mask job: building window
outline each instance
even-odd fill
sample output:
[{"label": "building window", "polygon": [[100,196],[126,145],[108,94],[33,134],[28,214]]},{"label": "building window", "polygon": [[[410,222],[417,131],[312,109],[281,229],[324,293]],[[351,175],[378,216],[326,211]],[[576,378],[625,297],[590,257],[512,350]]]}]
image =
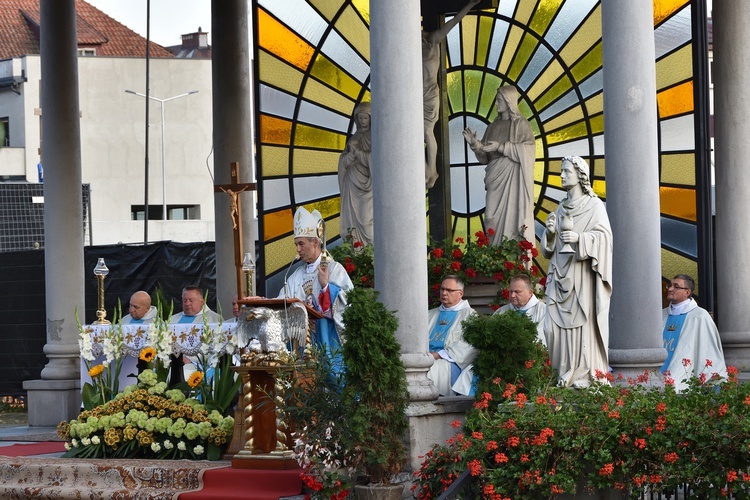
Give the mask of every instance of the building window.
[{"label": "building window", "polygon": [[[200,205],[167,205],[167,220],[200,220]],[[163,209],[163,205],[149,205],[148,216],[149,220],[162,220]],[[131,220],[144,220],[144,205],[131,205]]]},{"label": "building window", "polygon": [[0,118],[0,147],[10,147],[9,126],[9,117]]},{"label": "building window", "polygon": [[96,56],[96,49],[94,48],[78,48],[78,55],[81,56],[87,57]]}]

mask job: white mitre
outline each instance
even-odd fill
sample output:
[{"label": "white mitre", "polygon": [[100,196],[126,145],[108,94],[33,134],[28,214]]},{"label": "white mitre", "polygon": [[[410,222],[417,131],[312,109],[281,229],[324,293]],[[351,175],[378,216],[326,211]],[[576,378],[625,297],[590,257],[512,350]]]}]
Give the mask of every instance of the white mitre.
[{"label": "white mitre", "polygon": [[294,217],[294,237],[307,237],[309,238],[318,237],[317,229],[319,222],[322,218],[321,214],[316,209],[310,212],[301,205],[297,210]]}]

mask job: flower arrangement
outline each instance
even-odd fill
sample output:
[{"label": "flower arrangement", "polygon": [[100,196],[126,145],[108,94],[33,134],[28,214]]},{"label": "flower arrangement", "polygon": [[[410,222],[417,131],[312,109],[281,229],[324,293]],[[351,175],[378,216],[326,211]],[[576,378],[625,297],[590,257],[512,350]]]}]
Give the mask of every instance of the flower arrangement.
[{"label": "flower arrangement", "polygon": [[77,419],[60,423],[57,428],[58,435],[67,441],[65,458],[130,458],[179,459],[183,458],[216,460],[220,458],[222,448],[233,432],[234,421],[232,417],[225,417],[216,410],[209,410],[195,399],[186,397],[181,390],[167,388],[166,382],[158,381],[155,372],[148,370],[139,374],[137,386],[129,386],[111,400],[93,409],[82,412]]},{"label": "flower arrangement", "polygon": [[[119,303],[114,310],[114,320],[110,328],[98,333],[102,338],[96,338],[96,348],[92,339],[92,329],[84,327],[79,320],[77,309],[75,313],[76,322],[79,330],[79,347],[82,358],[93,383],[86,382],[82,388],[82,402],[85,410],[91,409],[98,405],[110,400],[119,392],[119,378],[125,353],[123,347],[123,336],[120,322],[121,318],[121,309]],[[103,355],[105,359],[100,363],[94,364],[96,359]]]},{"label": "flower arrangement", "polygon": [[337,262],[341,263],[350,277],[354,285],[360,287],[374,287],[374,250],[372,245],[365,245],[360,241],[355,241],[350,231],[343,240],[342,244],[329,250],[332,258]]},{"label": "flower arrangement", "polygon": [[479,231],[475,233],[475,239],[471,239],[467,242],[462,237],[440,244],[431,245],[428,256],[428,278],[430,290],[430,307],[436,307],[439,303],[439,290],[443,277],[448,274],[454,274],[468,281],[481,276],[490,278],[499,285],[499,293],[489,305],[495,310],[508,302],[510,278],[518,274],[527,274],[535,286],[535,292],[541,298],[546,279],[532,260],[539,254],[533,243],[522,237],[524,228],[520,229],[518,238],[503,237],[501,245],[491,244],[491,237],[495,234],[493,228],[488,228],[487,232]]},{"label": "flower arrangement", "polygon": [[739,384],[735,367],[728,367],[729,378],[725,382],[710,374],[710,361],[706,361],[705,376],[689,378],[687,391],[677,392],[671,379],[666,378],[666,388],[648,386],[648,371],[633,381],[600,372],[600,381],[583,391],[549,387],[531,395],[520,391],[518,385],[498,379],[494,381],[500,391],[479,394],[461,431],[444,445],[434,447],[426,456],[413,488],[417,498],[435,498],[465,469],[473,476],[472,488],[479,497],[496,499],[547,498],[584,491],[614,490],[636,499],[643,493],[673,492],[679,485],[687,485],[693,495],[702,498],[747,498],[750,493],[750,419],[750,384]]}]

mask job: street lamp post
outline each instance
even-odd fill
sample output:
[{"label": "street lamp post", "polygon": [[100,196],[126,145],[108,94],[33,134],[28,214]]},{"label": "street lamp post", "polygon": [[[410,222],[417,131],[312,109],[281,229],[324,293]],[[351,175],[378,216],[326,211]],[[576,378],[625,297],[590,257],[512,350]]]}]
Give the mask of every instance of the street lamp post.
[{"label": "street lamp post", "polygon": [[[160,103],[161,111],[161,129],[162,163],[162,193],[163,207],[162,220],[167,220],[166,186],[166,175],[165,152],[165,126],[164,103],[173,100],[190,95],[198,93],[198,89],[167,98],[161,99],[130,90],[125,90],[125,92],[131,94],[150,99]],[[148,206],[144,207],[144,216],[147,216]]]}]

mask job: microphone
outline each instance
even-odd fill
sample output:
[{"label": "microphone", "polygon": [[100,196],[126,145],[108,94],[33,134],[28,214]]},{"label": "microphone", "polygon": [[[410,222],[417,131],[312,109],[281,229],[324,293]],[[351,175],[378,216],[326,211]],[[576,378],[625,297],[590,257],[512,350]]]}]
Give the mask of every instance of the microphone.
[{"label": "microphone", "polygon": [[285,299],[289,298],[289,293],[287,280],[289,272],[293,266],[300,258],[299,254],[296,254],[293,260],[288,267],[285,273],[284,278],[284,297]]}]

